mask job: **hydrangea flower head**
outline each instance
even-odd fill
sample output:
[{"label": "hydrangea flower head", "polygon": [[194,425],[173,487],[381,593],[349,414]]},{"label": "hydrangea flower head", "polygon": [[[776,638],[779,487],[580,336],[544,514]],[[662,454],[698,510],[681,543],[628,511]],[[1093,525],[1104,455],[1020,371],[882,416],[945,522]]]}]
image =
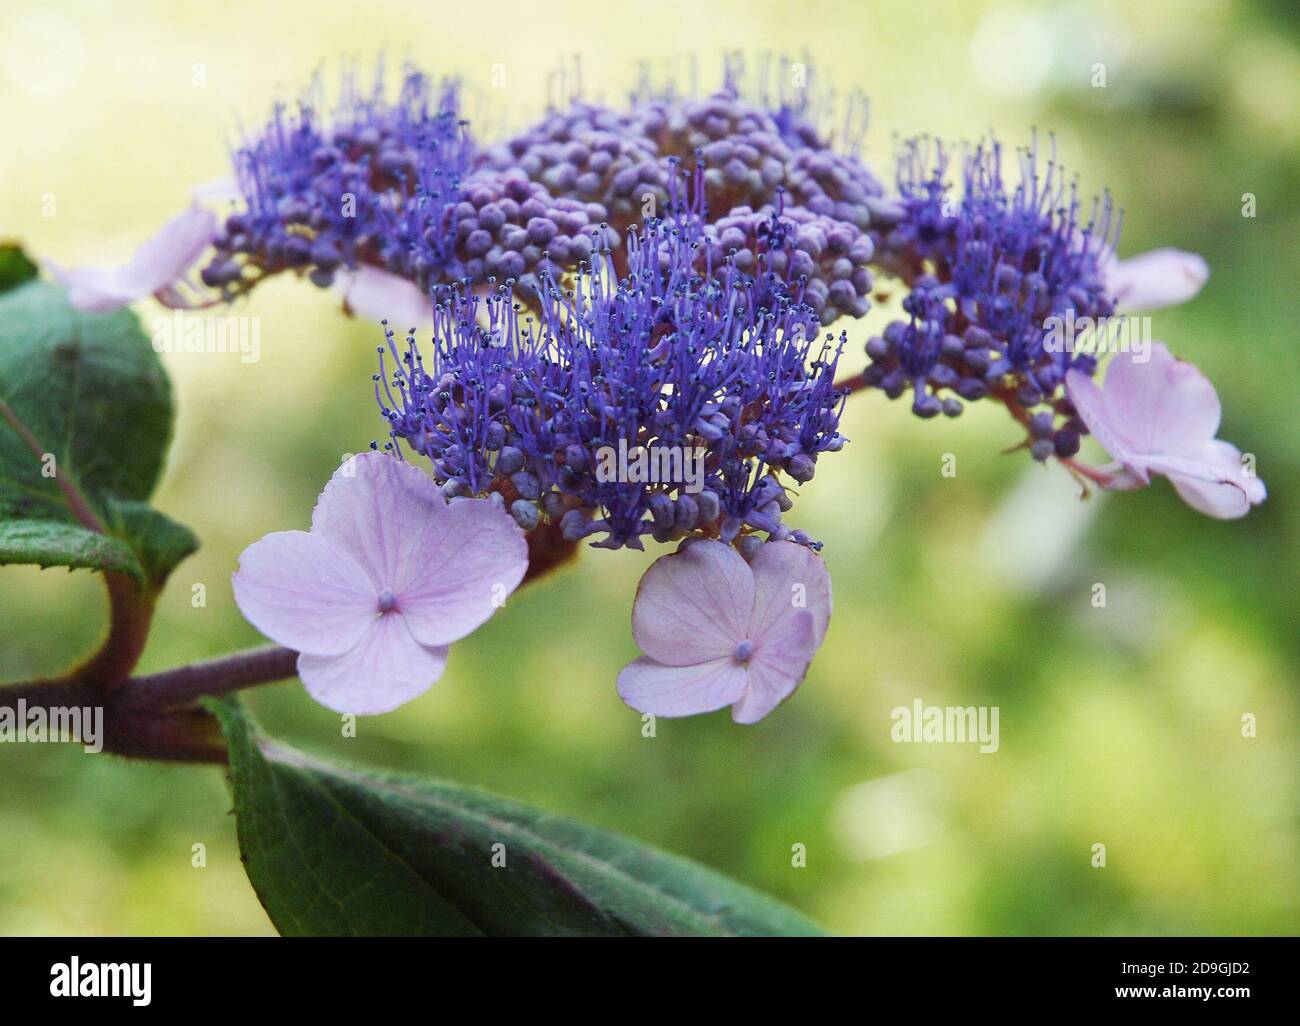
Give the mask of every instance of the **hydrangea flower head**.
[{"label": "hydrangea flower head", "polygon": [[730,705],[736,723],[757,723],[796,690],[825,634],[831,611],[831,581],[822,560],[806,547],[782,541],[762,544],[748,564],[735,549],[714,540],[688,542],[679,552],[658,559],[641,581],[633,611],[633,636],[644,655],[621,670],[617,686],[624,701],[640,712],[672,717],[709,712]]},{"label": "hydrangea flower head", "polygon": [[483,624],[522,580],[527,567],[527,547],[518,525],[488,502],[466,499],[449,502],[426,474],[388,454],[368,453],[349,459],[323,490],[313,514],[311,530],[272,533],[246,549],[232,578],[236,601],[245,617],[268,637],[299,652],[298,670],[305,687],[319,703],[340,712],[362,714],[385,713],[424,692],[442,675],[450,645]]}]

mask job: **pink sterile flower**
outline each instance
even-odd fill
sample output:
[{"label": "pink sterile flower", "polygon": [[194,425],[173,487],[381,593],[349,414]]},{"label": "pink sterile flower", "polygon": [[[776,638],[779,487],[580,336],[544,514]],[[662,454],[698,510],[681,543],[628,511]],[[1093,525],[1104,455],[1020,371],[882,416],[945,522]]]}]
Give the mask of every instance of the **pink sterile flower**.
[{"label": "pink sterile flower", "polygon": [[89,267],[66,269],[50,264],[51,273],[68,289],[69,302],[76,308],[91,313],[109,312],[151,295],[156,295],[170,306],[185,306],[175,289],[213,241],[218,231],[217,219],[211,211],[197,205],[170,219],[158,233],[139,246],[126,265],[109,269]]},{"label": "pink sterile flower", "polygon": [[341,270],[335,274],[335,288],[342,293],[346,310],[353,314],[378,321],[386,320],[398,331],[429,326],[433,323],[433,300],[415,284],[392,273],[365,264],[355,271]]},{"label": "pink sterile flower", "polygon": [[1178,305],[1195,297],[1209,277],[1208,263],[1200,255],[1171,248],[1163,248],[1145,252],[1121,261],[1109,250],[1101,256],[1108,294],[1114,299],[1117,308],[1124,311],[1141,311]]},{"label": "pink sterile flower", "polygon": [[446,499],[432,480],[415,467],[388,454],[367,453],[351,458],[334,475],[316,503],[310,532],[292,531],[269,534],[243,551],[233,579],[236,603],[247,619],[268,637],[299,652],[297,667],[306,689],[320,703],[338,712],[373,714],[389,711],[426,691],[443,673],[450,643],[463,638],[485,622],[522,580],[528,563],[524,534],[510,516],[485,499]]},{"label": "pink sterile flower", "polygon": [[1123,490],[1148,485],[1151,473],[1166,474],[1183,500],[1205,515],[1225,519],[1241,517],[1267,496],[1263,482],[1243,467],[1239,449],[1215,437],[1220,424],[1221,406],[1214,387],[1194,365],[1175,359],[1162,343],[1153,343],[1146,361],[1130,350],[1113,356],[1102,387],[1087,375],[1073,369],[1066,376],[1066,394],[1096,440],[1118,463],[1091,474],[1106,488]]},{"label": "pink sterile flower", "polygon": [[792,694],[800,683],[826,631],[831,611],[831,585],[825,563],[807,547],[782,540],[763,544],[749,564],[734,548],[716,540],[700,540],[656,561],[642,578],[632,616],[635,641],[645,655],[625,667],[618,676],[618,690],[624,702],[641,712],[670,717],[710,712],[731,704],[733,719],[739,723],[756,723]]}]

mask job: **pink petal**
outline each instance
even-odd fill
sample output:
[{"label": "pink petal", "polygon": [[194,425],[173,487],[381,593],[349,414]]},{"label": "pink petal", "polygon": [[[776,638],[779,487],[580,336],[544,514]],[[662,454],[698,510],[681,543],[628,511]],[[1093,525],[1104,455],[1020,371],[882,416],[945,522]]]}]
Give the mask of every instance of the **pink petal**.
[{"label": "pink petal", "polygon": [[737,702],[744,694],[747,684],[747,674],[743,664],[729,655],[691,665],[665,665],[648,658],[643,657],[625,666],[618,676],[618,691],[623,701],[639,712],[668,717],[687,716],[714,711]]},{"label": "pink petal", "polygon": [[111,269],[93,268],[63,269],[51,264],[51,272],[68,288],[69,302],[78,309],[97,313],[109,312],[164,289],[183,278],[211,243],[218,231],[216,217],[207,209],[193,207],[170,219],[158,233],[140,246],[125,266]]},{"label": "pink petal", "polygon": [[1103,392],[1108,417],[1116,433],[1131,444],[1134,452],[1144,454],[1174,454],[1197,453],[1217,434],[1221,416],[1221,406],[1213,386],[1194,365],[1174,358],[1163,343],[1152,343],[1146,362],[1141,362],[1139,354],[1131,351],[1115,354],[1108,367]]},{"label": "pink petal", "polygon": [[1066,379],[1067,395],[1090,431],[1128,473],[1115,475],[1108,488],[1130,487],[1134,479],[1148,484],[1151,473],[1167,474],[1182,499],[1199,512],[1223,520],[1242,516],[1267,496],[1263,482],[1243,469],[1237,448],[1215,437],[1221,418],[1220,402],[1212,385],[1194,365],[1175,360],[1162,344],[1153,344],[1148,364],[1137,363],[1133,353],[1116,354],[1101,388],[1084,375],[1071,370]]},{"label": "pink petal", "polygon": [[1111,360],[1103,387],[1076,370],[1066,374],[1067,395],[1097,441],[1143,483],[1149,482],[1149,456],[1198,455],[1213,438],[1219,425],[1222,410],[1214,387],[1194,365],[1176,360],[1162,343],[1153,343],[1144,363],[1136,352],[1118,352]]},{"label": "pink petal", "polygon": [[748,564],[732,547],[715,540],[700,540],[657,560],[642,577],[632,611],[633,632],[638,647],[648,656],[665,665],[683,667],[731,655],[737,644],[746,639],[755,595],[754,576]]},{"label": "pink petal", "polygon": [[510,516],[483,499],[459,499],[449,504],[431,478],[413,466],[390,455],[370,452],[354,457],[336,472],[320,497],[313,515],[313,530],[349,551],[368,573],[376,592],[392,591],[413,635],[424,645],[444,645],[463,638],[485,622],[520,583],[528,566],[527,542],[522,531]]},{"label": "pink petal", "polygon": [[232,175],[202,183],[191,190],[191,197],[197,202],[217,203],[230,202],[237,202],[243,198],[242,191],[237,180]]},{"label": "pink petal", "polygon": [[1115,260],[1106,267],[1106,279],[1108,290],[1115,299],[1117,308],[1127,311],[1137,311],[1172,306],[1185,302],[1197,294],[1208,279],[1209,269],[1205,260],[1199,255],[1170,248],[1165,248],[1146,252],[1125,260]]},{"label": "pink petal", "polygon": [[[1070,370],[1066,376],[1066,395],[1092,435],[1111,457],[1122,460],[1125,454],[1132,453],[1137,446],[1124,435],[1124,424],[1112,421],[1102,390],[1090,376],[1077,370]],[[1149,483],[1149,478],[1144,471],[1135,471],[1135,476],[1142,486]]]},{"label": "pink petal", "polygon": [[200,207],[193,207],[173,218],[158,233],[139,247],[125,269],[126,279],[132,286],[147,290],[146,295],[183,278],[204,253],[218,233],[217,219],[211,211]]},{"label": "pink petal", "polygon": [[352,555],[369,576],[377,594],[385,589],[396,593],[405,568],[419,561],[418,545],[424,540],[429,522],[441,523],[447,513],[447,501],[433,479],[412,465],[387,453],[367,452],[350,458],[336,470],[320,495],[312,517],[312,532],[330,539]]},{"label": "pink petal", "polygon": [[55,279],[67,288],[69,303],[76,309],[90,313],[108,313],[127,305],[137,297],[127,294],[120,280],[120,269],[83,268],[65,269],[49,260],[45,262]]},{"label": "pink petal", "polygon": [[404,617],[400,613],[392,612],[373,619],[370,627],[354,647],[340,655],[300,655],[298,662],[299,675],[308,691],[317,702],[337,712],[367,715],[389,712],[426,691],[439,679],[446,665],[448,651],[447,647],[425,647],[414,638]]},{"label": "pink petal", "polygon": [[513,519],[486,499],[453,499],[442,518],[427,519],[412,530],[418,535],[410,562],[402,570],[394,591],[414,635],[424,645],[443,645],[463,638],[489,619],[522,580],[529,564],[526,536]]},{"label": "pink petal", "polygon": [[347,552],[325,538],[299,531],[271,533],[244,550],[232,581],[236,603],[245,617],[267,637],[296,650],[328,655],[345,652],[354,647],[377,616],[377,593],[362,570]]},{"label": "pink petal", "polygon": [[743,697],[733,706],[732,715],[736,723],[750,724],[762,719],[790,696],[802,681],[819,644],[814,615],[810,610],[800,610],[795,616],[781,618],[775,633],[769,636],[763,646],[756,648],[748,664],[748,686]]},{"label": "pink petal", "polygon": [[749,623],[748,636],[754,643],[755,651],[761,651],[766,640],[783,633],[788,623],[806,610],[812,616],[814,649],[821,644],[827,628],[832,608],[830,575],[823,560],[808,547],[785,541],[774,541],[762,545],[750,565],[754,576],[756,589],[754,606]]},{"label": "pink petal", "polygon": [[336,273],[335,288],[342,292],[345,305],[350,312],[378,322],[386,319],[394,330],[399,333],[411,328],[424,327],[433,323],[431,298],[412,282],[386,271],[366,265],[354,271],[340,271]]},{"label": "pink petal", "polygon": [[1245,472],[1238,449],[1226,441],[1216,440],[1207,445],[1197,461],[1180,461],[1180,465],[1164,470],[1181,498],[1197,511],[1219,519],[1235,519],[1243,516],[1266,498],[1266,489],[1262,480]]}]

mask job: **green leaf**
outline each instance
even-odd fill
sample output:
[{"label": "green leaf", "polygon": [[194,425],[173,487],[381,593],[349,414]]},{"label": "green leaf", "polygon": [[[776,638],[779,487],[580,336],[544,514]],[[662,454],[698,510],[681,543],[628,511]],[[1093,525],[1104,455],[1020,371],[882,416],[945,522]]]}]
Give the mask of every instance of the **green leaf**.
[{"label": "green leaf", "polygon": [[[161,472],[172,433],[173,414],[170,384],[155,351],[130,310],[104,315],[86,315],[71,307],[62,288],[32,279],[4,292],[6,268],[20,276],[25,258],[18,249],[0,247],[0,403],[0,519],[12,540],[2,561],[126,571],[147,589],[158,590],[174,567],[198,547],[193,533],[145,504]],[[75,517],[61,483],[76,490],[114,538],[97,538]],[[34,522],[44,526],[28,531],[17,525]]]},{"label": "green leaf", "polygon": [[17,243],[0,243],[0,293],[4,292],[36,277],[38,273],[38,268]]},{"label": "green leaf", "polygon": [[32,564],[42,567],[65,567],[124,573],[143,583],[144,572],[132,548],[120,539],[95,533],[77,525],[55,521],[23,520],[0,522],[0,564]]},{"label": "green leaf", "polygon": [[199,540],[189,529],[144,503],[110,500],[108,525],[113,534],[126,542],[138,558],[147,582],[155,589],[160,589],[177,565],[199,548]]},{"label": "green leaf", "polygon": [[[249,878],[278,931],[291,935],[812,935],[819,929],[794,910],[702,866],[615,834],[475,790],[446,783],[328,765],[262,737],[235,698],[209,700],[227,736],[239,844]],[[493,854],[504,855],[505,866],[493,866]]]},{"label": "green leaf", "polygon": [[33,279],[0,295],[0,396],[51,460],[42,461],[11,426],[0,422],[0,518],[72,519],[58,482],[49,471],[76,485],[102,514],[107,498],[142,501],[149,497],[160,475],[172,432],[173,415],[170,384],[153,347],[129,309],[105,315],[84,314],[71,308],[61,287]]}]

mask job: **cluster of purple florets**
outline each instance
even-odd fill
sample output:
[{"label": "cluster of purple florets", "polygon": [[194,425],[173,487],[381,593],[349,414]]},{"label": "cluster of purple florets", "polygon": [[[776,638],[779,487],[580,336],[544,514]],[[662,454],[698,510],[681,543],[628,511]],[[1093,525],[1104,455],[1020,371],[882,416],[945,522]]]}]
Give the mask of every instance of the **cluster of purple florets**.
[{"label": "cluster of purple florets", "polygon": [[[849,387],[876,387],[893,399],[909,393],[915,414],[957,416],[966,402],[992,396],[1023,422],[1034,459],[1074,456],[1085,428],[1061,392],[1067,370],[1094,371],[1092,357],[1050,342],[1054,318],[1101,321],[1115,312],[1104,279],[1119,228],[1108,197],[1083,210],[1073,183],[1032,147],[1021,155],[1018,182],[1004,181],[1000,145],[984,143],[964,153],[953,190],[950,153],[926,139],[904,145],[891,196],[857,156],[864,105],[855,101],[834,145],[803,65],[785,62],[775,76],[729,63],[722,88],[704,97],[643,81],[620,108],[576,96],[521,132],[484,147],[468,131],[456,85],[407,71],[396,100],[387,99],[381,76],[370,93],[346,82],[342,100],[325,116],[314,93],[291,112],[284,108],[234,155],[245,207],[229,216],[203,280],[232,298],[273,272],[292,270],[327,288],[340,272],[375,266],[413,283],[429,295],[434,317],[432,349],[388,335],[376,387],[391,441],[427,458],[448,495],[491,496],[527,530],[550,524],[570,540],[591,536],[608,548],[703,535],[751,546],[766,537],[814,543],[781,523],[794,487],[812,478],[819,455],[842,447],[838,417],[847,388],[833,377],[846,336],[820,335],[823,326],[868,312],[875,270],[907,287],[902,313],[867,343],[869,366]],[[637,479],[622,462],[611,478],[599,462],[619,449],[700,453],[699,478]]]},{"label": "cluster of purple florets", "polygon": [[1106,288],[1103,263],[1116,244],[1119,225],[1107,196],[1083,210],[1073,182],[1068,182],[1052,159],[1042,171],[1036,146],[1021,153],[1019,182],[1012,189],[1002,176],[1000,146],[995,142],[975,146],[962,161],[962,192],[955,196],[948,181],[949,157],[941,146],[920,139],[906,145],[899,163],[897,209],[876,218],[880,236],[879,265],[910,287],[902,306],[907,317],[892,321],[866,345],[870,362],[864,380],[894,399],[910,391],[913,411],[920,416],[959,415],[964,402],[992,396],[1008,405],[1028,427],[1030,452],[1038,460],[1075,455],[1084,427],[1063,395],[1064,378],[1071,368],[1093,373],[1095,360],[1067,344],[1065,325],[1086,318],[1097,323],[1115,312]]},{"label": "cluster of purple florets", "polygon": [[[559,526],[568,541],[598,536],[597,546],[640,548],[645,534],[661,542],[688,537],[717,537],[745,548],[768,537],[817,544],[781,522],[790,505],[790,484],[811,480],[819,453],[838,450],[845,441],[837,432],[844,393],[833,384],[843,340],[821,335],[817,314],[769,266],[776,253],[790,258],[793,234],[774,225],[748,274],[730,254],[715,264],[709,254],[704,222],[676,202],[676,216],[652,219],[626,239],[627,274],[615,279],[609,259],[597,259],[569,285],[548,276],[538,297],[540,315],[526,318],[510,284],[479,297],[462,286],[446,290],[436,301],[432,349],[424,351],[412,336],[400,347],[390,330],[375,388],[393,438],[428,459],[448,495],[489,496],[503,505],[526,531],[545,520]],[[627,474],[627,464],[640,450],[656,465],[680,467],[677,476]]]},{"label": "cluster of purple florets", "polygon": [[246,290],[262,278],[286,270],[306,273],[317,286],[328,287],[341,267],[354,269],[364,263],[385,266],[410,258],[412,267],[422,258],[441,267],[451,254],[453,230],[445,213],[458,197],[462,177],[468,171],[472,147],[458,109],[458,92],[454,82],[435,83],[413,70],[405,76],[396,101],[386,99],[382,74],[369,95],[360,90],[352,77],[345,78],[341,98],[329,119],[319,114],[319,83],[295,110],[279,106],[266,127],[234,152],[236,180],[246,208],[229,215],[215,244],[216,255],[200,273],[205,284],[222,290],[228,298]]},{"label": "cluster of purple florets", "polygon": [[621,111],[580,99],[493,146],[479,146],[459,112],[459,92],[453,82],[434,83],[419,72],[407,71],[397,101],[386,101],[382,76],[368,94],[347,79],[341,102],[325,116],[316,89],[293,110],[278,108],[269,125],[235,152],[236,173],[246,208],[230,215],[202,280],[231,298],[267,275],[293,269],[322,287],[333,284],[338,271],[371,264],[426,288],[458,282],[515,281],[519,297],[535,297],[542,279],[576,272],[599,246],[609,246],[621,274],[621,236],[665,211],[677,169],[683,163],[703,170],[708,244],[714,260],[734,249],[740,268],[752,263],[762,243],[757,234],[778,210],[797,227],[791,259],[768,270],[797,285],[823,324],[865,313],[870,301],[871,207],[881,202],[882,188],[853,152],[837,152],[815,124],[806,88],[773,100],[744,98],[743,69],[733,63],[720,90],[705,99],[684,97],[643,84]]},{"label": "cluster of purple florets", "polygon": [[[837,152],[816,125],[807,88],[773,100],[762,91],[753,99],[746,97],[743,66],[730,64],[722,87],[706,98],[684,97],[644,82],[624,111],[580,101],[484,151],[474,164],[480,169],[522,176],[555,194],[600,206],[614,238],[665,209],[679,164],[689,164],[703,171],[706,232],[713,255],[734,251],[742,269],[753,260],[760,243],[757,234],[777,211],[797,226],[794,255],[787,264],[769,268],[791,283],[804,282],[803,299],[826,325],[843,316],[862,317],[869,305],[871,278],[866,266],[875,248],[867,231],[871,207],[879,202],[884,190],[855,154]],[[791,69],[783,68],[777,80],[784,80]]]}]

